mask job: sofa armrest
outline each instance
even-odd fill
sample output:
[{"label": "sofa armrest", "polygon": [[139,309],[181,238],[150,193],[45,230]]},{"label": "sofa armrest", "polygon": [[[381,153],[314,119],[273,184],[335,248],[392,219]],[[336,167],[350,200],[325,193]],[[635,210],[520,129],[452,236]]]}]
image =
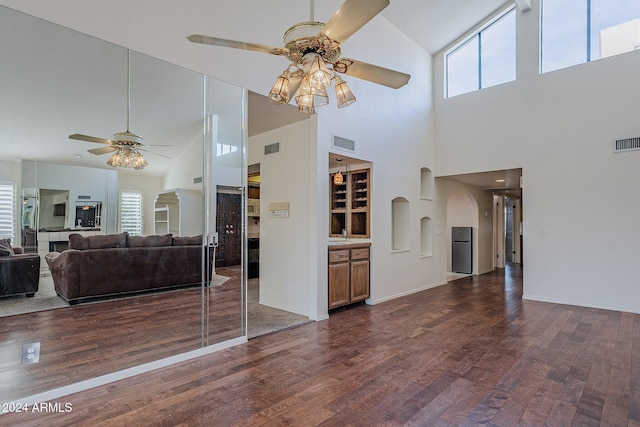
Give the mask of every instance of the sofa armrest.
[{"label": "sofa armrest", "polygon": [[24,252],[23,248],[20,246],[14,246],[12,247],[14,254],[18,255],[19,254],[23,254]]},{"label": "sofa armrest", "polygon": [[24,294],[31,296],[38,291],[40,268],[40,257],[36,254],[21,254],[1,257],[0,258],[0,296]]},{"label": "sofa armrest", "polygon": [[61,253],[57,252],[48,253],[45,257],[47,263],[54,283],[54,287],[57,293],[68,301],[76,300],[79,296],[80,278],[80,250],[69,249]]}]

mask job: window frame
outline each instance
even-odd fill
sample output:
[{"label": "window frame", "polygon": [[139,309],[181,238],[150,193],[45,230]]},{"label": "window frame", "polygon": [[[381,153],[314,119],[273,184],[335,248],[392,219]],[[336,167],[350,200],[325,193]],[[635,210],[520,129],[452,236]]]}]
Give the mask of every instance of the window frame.
[{"label": "window frame", "polygon": [[[17,244],[15,240],[16,236],[16,186],[14,182],[10,181],[0,181],[0,215],[9,213],[9,226],[1,226],[5,221],[0,221],[0,238],[10,238],[13,245]],[[3,201],[6,197],[5,193],[9,193],[8,203],[4,203]],[[0,216],[0,219],[4,218]],[[11,234],[7,234],[8,231]]]},{"label": "window frame", "polygon": [[[482,82],[482,33],[493,26],[509,14],[513,12],[516,20],[514,31],[514,42],[517,42],[517,24],[516,3],[512,2],[506,7],[489,18],[482,24],[472,31],[444,53],[444,97],[447,99],[495,86],[513,81],[517,78],[517,57],[514,57],[514,79],[489,86],[483,87]],[[478,39],[477,65],[478,81],[478,87],[473,90],[452,95],[449,94],[449,56],[465,46],[476,38]]]},{"label": "window frame", "polygon": [[[593,0],[584,0],[585,4],[585,20],[584,25],[585,37],[583,49],[581,53],[585,59],[583,61],[546,70],[544,69],[545,59],[544,52],[545,48],[544,37],[544,14],[545,0],[540,0],[539,33],[539,74],[543,74],[568,68],[579,65],[585,64],[602,59],[602,56],[593,57],[593,28],[594,22],[593,15]],[[620,23],[621,24],[625,23],[634,19],[638,19],[640,17],[634,17]],[[635,50],[640,49],[637,45]]]},{"label": "window frame", "polygon": [[[128,231],[130,236],[142,236],[144,232],[144,219],[143,214],[144,208],[143,193],[139,190],[122,190],[120,193],[120,207],[119,224],[120,232]],[[140,234],[136,234],[134,230],[133,234],[131,231],[131,227],[124,227],[123,222],[125,211],[129,213],[129,210],[125,210],[125,195],[132,195],[134,194],[138,195],[139,205],[139,216],[140,220],[138,225],[139,225]]]}]

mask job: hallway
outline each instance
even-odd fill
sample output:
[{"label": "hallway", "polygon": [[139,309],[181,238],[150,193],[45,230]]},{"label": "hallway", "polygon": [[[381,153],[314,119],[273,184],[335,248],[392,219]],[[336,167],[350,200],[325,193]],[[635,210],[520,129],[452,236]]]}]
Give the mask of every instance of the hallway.
[{"label": "hallway", "polygon": [[70,422],[113,426],[118,425],[266,425],[479,425],[511,426],[520,423],[531,425],[640,425],[640,351],[631,352],[640,347],[640,315],[522,300],[522,270],[517,266],[508,264],[507,269],[457,280],[446,285],[372,306],[362,305],[333,314],[328,320],[253,339],[247,344],[58,400],[74,405],[71,413],[1,415],[2,423],[26,425],[63,425]]}]

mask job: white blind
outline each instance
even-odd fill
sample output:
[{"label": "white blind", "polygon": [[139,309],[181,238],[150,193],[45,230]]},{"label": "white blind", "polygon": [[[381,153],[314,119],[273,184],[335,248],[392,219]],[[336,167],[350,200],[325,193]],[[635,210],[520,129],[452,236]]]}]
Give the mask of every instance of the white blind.
[{"label": "white blind", "polygon": [[142,236],[142,194],[137,191],[123,191],[121,197],[121,205],[120,228],[121,232],[127,232],[133,236]]},{"label": "white blind", "polygon": [[14,184],[11,182],[0,182],[0,238],[11,238],[13,243],[15,244],[14,236],[15,228],[14,230],[15,216],[15,209]]}]

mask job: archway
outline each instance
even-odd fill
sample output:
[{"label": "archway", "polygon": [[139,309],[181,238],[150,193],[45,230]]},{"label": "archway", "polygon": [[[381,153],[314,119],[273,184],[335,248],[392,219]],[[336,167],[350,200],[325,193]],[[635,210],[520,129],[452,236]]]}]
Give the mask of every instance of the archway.
[{"label": "archway", "polygon": [[447,260],[447,271],[452,272],[452,231],[452,227],[472,227],[472,274],[478,274],[478,203],[474,196],[466,191],[462,190],[455,190],[449,197],[447,201],[447,245],[448,249]]}]

